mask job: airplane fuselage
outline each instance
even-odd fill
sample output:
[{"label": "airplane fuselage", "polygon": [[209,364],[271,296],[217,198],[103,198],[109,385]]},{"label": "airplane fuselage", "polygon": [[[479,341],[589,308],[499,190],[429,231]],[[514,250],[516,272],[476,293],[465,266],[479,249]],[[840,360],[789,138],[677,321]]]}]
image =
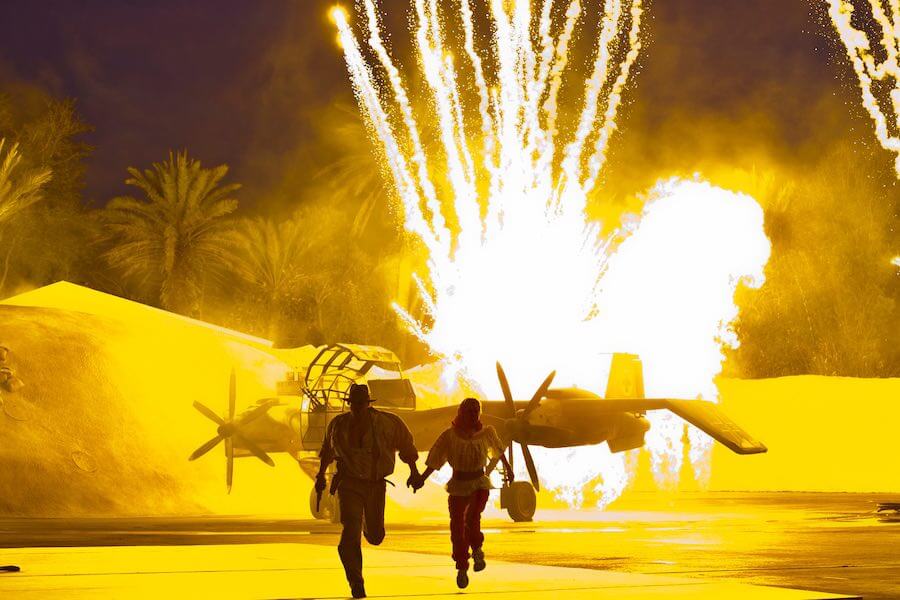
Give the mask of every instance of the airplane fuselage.
[{"label": "airplane fuselage", "polygon": [[[231,490],[234,458],[253,456],[271,466],[276,465],[268,453],[289,453],[307,475],[314,478],[320,467],[318,457],[330,420],[345,411],[351,382],[366,381],[376,402],[375,408],[400,416],[409,428],[420,451],[426,453],[458,413],[455,405],[417,411],[415,390],[410,380],[403,378],[398,357],[385,348],[347,344],[334,344],[318,349],[314,359],[303,368],[292,371],[276,387],[277,397],[264,399],[235,416],[236,382],[234,369],[229,382],[228,413],[224,418],[196,400],[193,407],[217,425],[216,435],[197,448],[188,458],[194,461],[224,441],[226,464],[226,486]],[[531,482],[513,481],[505,471],[499,501],[515,521],[527,521],[532,518],[540,485],[539,475],[529,447],[563,448],[606,443],[612,453],[642,447],[649,423],[644,414],[652,410],[669,411],[705,432],[737,454],[758,454],[768,449],[745,432],[710,401],[645,397],[642,366],[638,356],[618,353],[612,355],[604,398],[579,388],[550,388],[556,372],[549,373],[528,402],[514,400],[505,374],[500,364],[496,365],[503,401],[482,401],[482,421],[497,430],[511,462],[514,443],[518,443]],[[325,499],[331,508],[320,509],[320,497],[310,490],[310,511],[319,519],[328,515],[337,523],[335,502]]]},{"label": "airplane fuselage", "polygon": [[[605,401],[600,398],[547,398],[529,416],[527,422],[511,417],[509,407],[503,401],[486,401],[482,403],[482,421],[495,427],[501,437],[534,446],[556,448],[598,444],[609,441],[611,449],[628,449],[642,445],[643,435],[650,426],[642,414],[618,410],[604,405]],[[297,398],[285,397],[283,402],[270,408],[264,416],[247,425],[242,435],[249,438],[267,452],[288,452],[296,457],[302,452],[317,452],[320,443],[304,440],[305,428],[310,416],[297,405]],[[403,419],[413,434],[417,446],[422,452],[427,451],[456,415],[457,407],[451,406],[422,410],[375,406],[380,410],[393,413]],[[236,457],[251,455],[242,448],[239,440],[235,440]],[[514,404],[519,415],[529,403],[517,400]]]}]

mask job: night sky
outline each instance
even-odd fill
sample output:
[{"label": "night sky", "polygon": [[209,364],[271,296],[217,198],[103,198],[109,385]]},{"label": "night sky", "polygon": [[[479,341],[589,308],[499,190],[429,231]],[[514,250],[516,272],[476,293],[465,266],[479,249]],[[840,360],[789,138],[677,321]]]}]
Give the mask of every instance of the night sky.
[{"label": "night sky", "polygon": [[[242,182],[241,203],[260,203],[276,188],[285,168],[320,171],[316,121],[329,104],[352,102],[350,88],[327,12],[331,0],[270,0],[60,1],[5,0],[0,7],[0,78],[36,84],[56,96],[76,98],[78,110],[93,131],[84,138],[95,148],[88,165],[86,199],[99,205],[128,189],[123,183],[128,166],[146,167],[164,158],[169,150],[186,148],[207,165],[229,163],[234,180]],[[633,175],[635,191],[649,185],[660,169],[688,169],[713,155],[739,165],[760,160],[781,162],[799,169],[836,141],[845,140],[872,155],[876,171],[890,170],[891,155],[876,148],[870,125],[859,104],[850,69],[823,17],[825,4],[771,0],[654,0],[649,6],[644,49],[613,146],[612,168]],[[406,0],[386,0],[393,23],[405,24]]]},{"label": "night sky", "polygon": [[127,165],[144,166],[164,158],[169,150],[185,148],[209,165],[225,162],[233,166],[233,176],[262,176],[254,165],[265,158],[256,153],[276,154],[297,144],[304,135],[304,113],[328,103],[337,94],[349,95],[341,58],[326,19],[327,2],[276,0],[253,2],[234,0],[196,1],[58,1],[36,2],[11,0],[0,4],[0,72],[43,86],[56,96],[76,98],[79,112],[95,130],[85,138],[95,148],[88,168],[87,197],[101,201],[126,190],[123,183]]}]

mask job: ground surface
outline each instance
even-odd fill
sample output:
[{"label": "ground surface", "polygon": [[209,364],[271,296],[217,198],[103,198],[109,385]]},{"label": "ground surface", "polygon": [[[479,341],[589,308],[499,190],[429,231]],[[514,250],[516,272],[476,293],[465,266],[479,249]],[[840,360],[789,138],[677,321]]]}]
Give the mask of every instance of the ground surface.
[{"label": "ground surface", "polygon": [[[150,599],[211,598],[346,598],[348,593],[341,568],[331,552],[321,553],[322,546],[307,544],[245,544],[237,545],[100,547],[86,548],[39,548],[17,549],[13,555],[30,565],[27,571],[0,578],[0,593],[5,598],[53,600],[60,598],[146,598]],[[473,574],[465,596],[475,599],[530,599],[577,600],[588,598],[691,598],[695,600],[802,600],[843,598],[848,597],[801,590],[756,586],[743,583],[659,575],[646,575],[493,561],[487,571]],[[375,598],[453,598],[461,595],[440,556],[366,548],[364,552],[368,593]]]},{"label": "ground surface", "polygon": [[[534,524],[513,524],[496,515],[486,520],[488,558],[533,565],[576,567],[614,578],[626,573],[697,579],[707,584],[744,583],[822,591],[873,598],[900,598],[900,522],[879,518],[874,511],[877,502],[900,500],[896,495],[830,494],[716,494],[684,495],[634,494],[607,511],[540,511]],[[220,562],[205,566],[178,557],[179,569],[236,574],[245,568],[255,573],[260,569],[244,565],[234,556],[250,552],[249,563],[280,564],[293,552],[323,560],[322,567],[338,568],[335,550],[337,527],[307,520],[240,517],[196,518],[0,520],[0,544],[9,548],[5,562],[22,561],[22,575],[0,575],[0,591],[34,571],[29,561],[60,575],[67,575],[66,561],[72,560],[72,573],[83,567],[85,546],[173,546],[153,552],[174,561],[185,545],[219,545],[195,550],[205,557],[222,556]],[[412,559],[442,586],[452,575],[445,519],[437,513],[417,514],[414,519],[395,506],[390,507],[388,534],[382,549],[436,555]],[[128,548],[92,559],[93,574],[120,568],[106,562],[141,549]],[[299,543],[303,546],[271,546],[275,548],[295,548],[267,558],[265,547],[250,544]],[[540,572],[550,579],[587,577],[580,571]],[[77,550],[37,550],[49,546],[79,546]],[[517,571],[492,570],[499,580]],[[281,574],[305,567],[294,564],[278,570]],[[400,555],[374,553],[389,563]],[[340,581],[340,571],[326,575]]]}]

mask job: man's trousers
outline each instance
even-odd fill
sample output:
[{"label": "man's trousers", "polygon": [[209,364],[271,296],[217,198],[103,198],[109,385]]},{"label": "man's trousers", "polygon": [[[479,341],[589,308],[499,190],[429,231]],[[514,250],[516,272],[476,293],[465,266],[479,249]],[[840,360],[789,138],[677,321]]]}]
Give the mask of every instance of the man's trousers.
[{"label": "man's trousers", "polygon": [[338,549],[348,582],[352,585],[363,583],[362,567],[361,536],[364,532],[366,540],[373,545],[378,545],[383,541],[385,534],[384,522],[385,494],[385,481],[370,482],[354,479],[341,479],[338,491],[341,523],[343,527]]}]

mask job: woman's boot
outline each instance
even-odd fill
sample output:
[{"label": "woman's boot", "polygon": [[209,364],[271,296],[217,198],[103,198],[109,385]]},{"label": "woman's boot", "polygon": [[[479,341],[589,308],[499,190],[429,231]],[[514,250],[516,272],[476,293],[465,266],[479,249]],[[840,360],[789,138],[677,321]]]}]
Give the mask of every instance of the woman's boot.
[{"label": "woman's boot", "polygon": [[467,570],[461,568],[458,572],[456,582],[457,580],[457,585],[460,589],[467,588],[469,581],[467,573]]},{"label": "woman's boot", "polygon": [[478,572],[484,570],[486,566],[485,557],[484,553],[481,547],[472,549],[473,567],[474,571]]}]

